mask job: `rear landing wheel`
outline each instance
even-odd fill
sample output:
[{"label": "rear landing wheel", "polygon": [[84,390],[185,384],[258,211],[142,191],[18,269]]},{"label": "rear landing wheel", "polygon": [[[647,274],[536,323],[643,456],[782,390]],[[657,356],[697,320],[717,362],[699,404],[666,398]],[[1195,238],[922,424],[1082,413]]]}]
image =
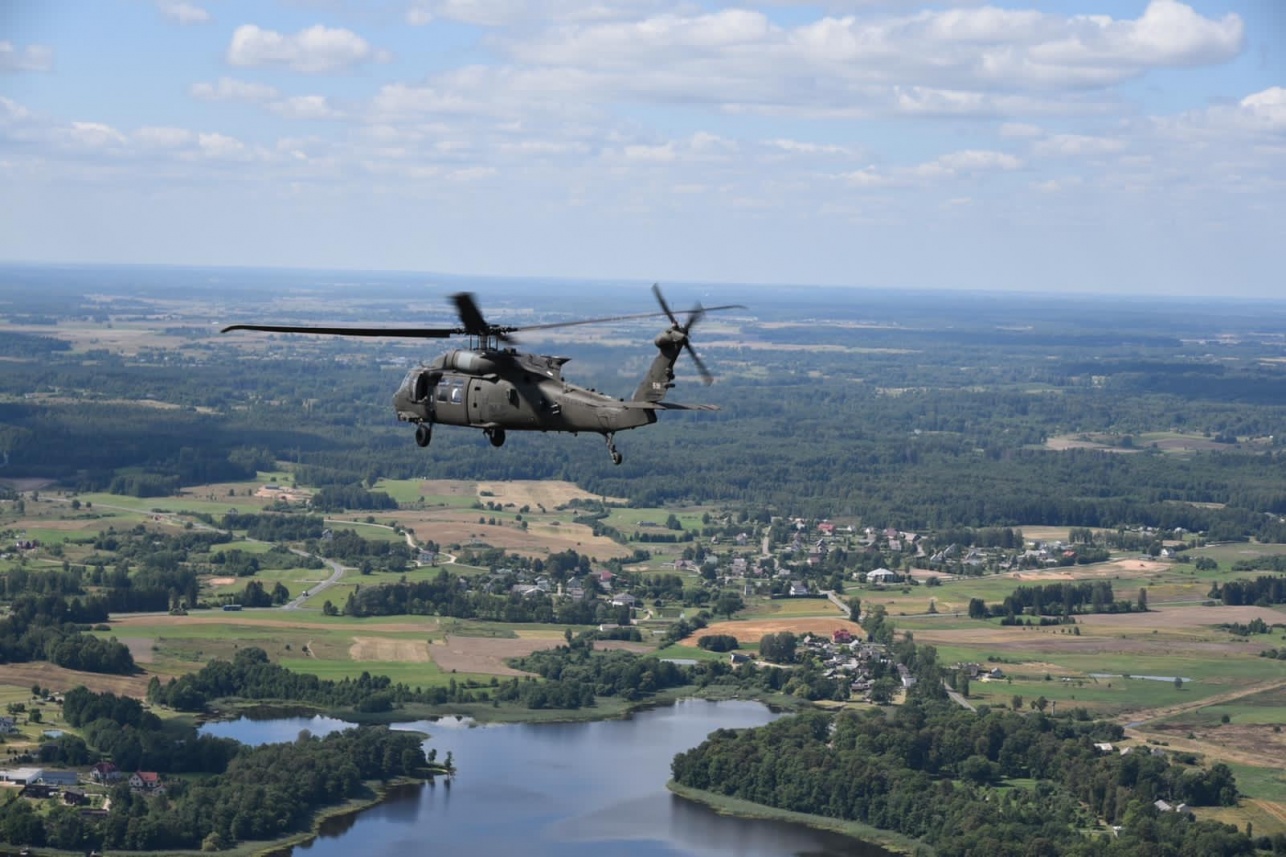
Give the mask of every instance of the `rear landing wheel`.
[{"label": "rear landing wheel", "polygon": [[416,425],[415,440],[418,446],[422,448],[428,447],[431,441],[431,426],[427,423],[422,422]]},{"label": "rear landing wheel", "polygon": [[506,434],[504,428],[486,429],[486,433],[493,447],[500,447],[504,445],[506,438]]}]

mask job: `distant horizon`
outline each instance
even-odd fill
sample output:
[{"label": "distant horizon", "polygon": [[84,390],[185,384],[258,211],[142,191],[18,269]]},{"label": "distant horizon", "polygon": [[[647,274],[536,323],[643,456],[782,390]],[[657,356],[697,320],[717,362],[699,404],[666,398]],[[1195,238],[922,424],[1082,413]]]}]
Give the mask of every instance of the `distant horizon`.
[{"label": "distant horizon", "polygon": [[989,288],[929,285],[877,285],[857,283],[779,282],[762,281],[631,278],[604,276],[571,276],[551,274],[464,273],[451,271],[357,267],[313,267],[309,266],[154,262],[53,261],[0,258],[0,268],[13,267],[56,269],[124,269],[259,272],[277,274],[335,274],[398,277],[437,277],[462,280],[487,279],[521,284],[525,281],[557,281],[569,285],[618,286],[622,288],[647,287],[656,282],[662,286],[728,289],[740,287],[759,289],[813,289],[881,293],[911,292],[919,295],[994,296],[1056,299],[1090,297],[1131,301],[1161,298],[1194,303],[1219,302],[1286,304],[1286,295],[1179,293],[1166,294],[1153,291],[1119,289],[1045,290],[1026,288]]}]

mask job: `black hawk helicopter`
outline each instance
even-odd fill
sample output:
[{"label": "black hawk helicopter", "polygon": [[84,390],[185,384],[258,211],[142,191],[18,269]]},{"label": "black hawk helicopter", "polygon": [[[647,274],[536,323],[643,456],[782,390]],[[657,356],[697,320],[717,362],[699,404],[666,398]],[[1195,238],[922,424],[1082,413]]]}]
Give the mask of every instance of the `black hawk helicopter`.
[{"label": "black hawk helicopter", "polygon": [[[614,465],[624,460],[614,443],[614,433],[655,423],[660,410],[718,410],[714,405],[683,405],[663,401],[674,384],[673,366],[684,349],[690,355],[705,385],[714,379],[691,345],[688,333],[706,312],[746,308],[740,304],[704,308],[699,304],[680,323],[655,284],[652,290],[663,311],[524,326],[503,326],[487,323],[470,292],[452,295],[462,326],[453,328],[379,328],[236,324],[223,328],[222,333],[239,330],[285,333],[430,339],[468,336],[469,348],[445,352],[430,363],[410,370],[392,398],[398,420],[416,424],[415,439],[420,448],[429,446],[434,424],[480,428],[496,448],[504,444],[507,431],[593,432],[603,435]],[[653,340],[659,352],[630,399],[619,399],[565,381],[560,370],[570,358],[524,353],[513,347],[513,333],[660,316],[666,316],[672,324]]]}]

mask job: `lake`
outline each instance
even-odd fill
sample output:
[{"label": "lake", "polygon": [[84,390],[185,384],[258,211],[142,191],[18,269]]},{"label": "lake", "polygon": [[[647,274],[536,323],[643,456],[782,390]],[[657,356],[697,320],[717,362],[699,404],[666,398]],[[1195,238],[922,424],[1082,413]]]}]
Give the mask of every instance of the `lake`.
[{"label": "lake", "polygon": [[[293,849],[293,857],[402,857],[406,855],[474,855],[482,857],[766,857],[886,857],[886,850],[851,838],[790,823],[724,817],[701,805],[674,796],[665,789],[673,756],[700,743],[713,729],[761,726],[778,716],[754,702],[685,700],[673,705],[639,712],[629,719],[586,723],[470,725],[452,718],[395,725],[431,735],[425,746],[437,750],[439,762],[451,751],[458,772],[449,787],[443,781],[397,789],[388,801],[361,813],[325,823],[318,840]],[[320,735],[348,725],[332,718],[289,718],[267,721],[241,720],[206,724],[202,731],[252,744],[293,740],[303,728]]]}]

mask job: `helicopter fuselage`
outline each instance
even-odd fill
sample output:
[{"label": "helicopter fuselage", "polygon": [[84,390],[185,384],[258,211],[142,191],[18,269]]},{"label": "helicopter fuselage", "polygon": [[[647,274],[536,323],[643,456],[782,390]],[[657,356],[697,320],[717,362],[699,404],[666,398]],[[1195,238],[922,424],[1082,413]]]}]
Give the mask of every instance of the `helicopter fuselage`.
[{"label": "helicopter fuselage", "polygon": [[657,410],[635,402],[619,399],[564,381],[560,371],[567,358],[521,353],[508,349],[492,350],[455,350],[442,355],[432,362],[409,371],[392,399],[396,413],[401,421],[479,428],[485,430],[580,432],[612,433],[655,423]]}]

